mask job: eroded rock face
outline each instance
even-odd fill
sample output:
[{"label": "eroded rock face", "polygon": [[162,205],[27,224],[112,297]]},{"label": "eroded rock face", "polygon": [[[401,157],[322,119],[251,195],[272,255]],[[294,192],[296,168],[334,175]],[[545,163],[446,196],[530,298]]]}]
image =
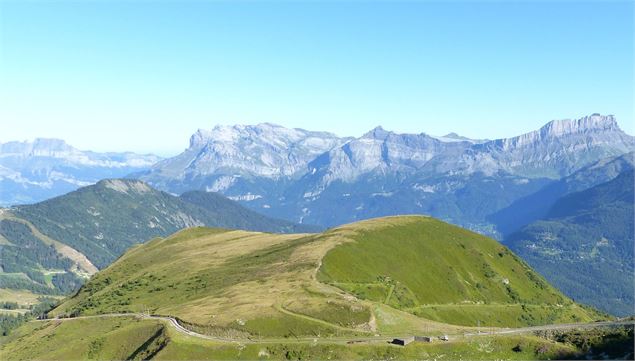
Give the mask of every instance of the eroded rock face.
[{"label": "eroded rock face", "polygon": [[605,116],[595,114],[575,120],[568,119],[551,121],[538,130],[515,137],[490,141],[474,145],[455,157],[440,156],[428,165],[428,170],[440,173],[449,172],[466,174],[480,172],[489,175],[502,171],[528,177],[546,177],[555,179],[568,175],[581,168],[603,158],[621,155],[635,149],[635,138],[622,132],[613,115]]},{"label": "eroded rock face", "polygon": [[123,193],[129,194],[129,192],[133,192],[141,194],[153,191],[147,184],[141,181],[133,180],[111,179],[103,181],[103,185],[107,188]]},{"label": "eroded rock face", "polygon": [[[271,177],[291,176],[304,169],[307,163],[319,155],[347,141],[349,138],[340,138],[333,134],[325,132],[313,132],[300,129],[291,129],[268,123],[254,125],[239,125],[229,126],[219,125],[210,130],[199,129],[190,139],[190,146],[186,152],[191,160],[179,171],[193,175],[207,175],[219,171],[233,171],[253,175]],[[165,162],[157,165],[154,169],[175,166],[174,163]]]}]

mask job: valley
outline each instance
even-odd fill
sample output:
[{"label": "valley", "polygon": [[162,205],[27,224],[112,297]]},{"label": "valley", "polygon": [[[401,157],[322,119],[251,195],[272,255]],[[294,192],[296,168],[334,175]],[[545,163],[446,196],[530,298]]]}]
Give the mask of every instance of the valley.
[{"label": "valley", "polygon": [[[561,290],[583,303],[600,307],[613,314],[624,316],[632,314],[634,301],[633,274],[634,265],[633,240],[635,215],[633,205],[635,180],[632,169],[623,172],[613,179],[582,191],[571,193],[558,199],[550,208],[546,216],[527,225],[506,238],[505,243]],[[597,280],[603,281],[593,282],[581,282],[581,280]]]}]

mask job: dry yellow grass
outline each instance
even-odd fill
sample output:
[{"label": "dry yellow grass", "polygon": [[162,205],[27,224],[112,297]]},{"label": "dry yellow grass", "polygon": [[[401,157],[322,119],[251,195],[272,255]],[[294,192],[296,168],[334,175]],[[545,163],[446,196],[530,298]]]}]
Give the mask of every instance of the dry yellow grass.
[{"label": "dry yellow grass", "polygon": [[[336,245],[351,240],[346,237],[348,230],[337,230],[320,237],[308,234],[297,234],[285,235],[239,231],[229,231],[202,229],[190,229],[179,232],[168,238],[154,240],[143,246],[134,248],[99,275],[96,279],[107,277],[120,280],[140,279],[149,273],[164,278],[152,283],[156,284],[184,285],[199,274],[209,278],[227,276],[226,272],[237,273],[245,270],[238,268],[215,275],[214,270],[221,268],[241,257],[251,257],[261,251],[266,258],[271,253],[275,259],[262,265],[256,271],[261,273],[257,278],[245,276],[246,280],[223,286],[220,292],[212,287],[194,291],[181,291],[167,287],[148,296],[147,292],[135,294],[131,304],[115,310],[142,311],[149,308],[153,313],[172,315],[192,324],[223,328],[240,326],[250,320],[274,320],[281,317],[311,318],[287,307],[292,301],[303,300],[311,304],[317,312],[331,306],[331,302],[357,309],[369,309],[369,305],[337,288],[318,282],[315,274],[325,253]],[[374,331],[369,322],[372,318],[368,317],[365,321],[347,328],[336,324],[324,324],[325,327],[363,332]],[[91,297],[106,298],[120,290],[123,282],[107,286]],[[57,314],[68,312],[81,304],[81,293],[79,298],[71,299],[52,313]],[[97,313],[105,310],[92,310]]]}]

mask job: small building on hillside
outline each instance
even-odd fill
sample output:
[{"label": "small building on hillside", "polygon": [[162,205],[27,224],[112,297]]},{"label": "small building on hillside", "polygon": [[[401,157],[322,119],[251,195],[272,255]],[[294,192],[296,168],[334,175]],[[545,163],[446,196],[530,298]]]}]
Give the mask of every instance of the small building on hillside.
[{"label": "small building on hillside", "polygon": [[390,343],[397,345],[404,346],[414,341],[415,339],[415,337],[406,337],[402,338],[396,338]]}]

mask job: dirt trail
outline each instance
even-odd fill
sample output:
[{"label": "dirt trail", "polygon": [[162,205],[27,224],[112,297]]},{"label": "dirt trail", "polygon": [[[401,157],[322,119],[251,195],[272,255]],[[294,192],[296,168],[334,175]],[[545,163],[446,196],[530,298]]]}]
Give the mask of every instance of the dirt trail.
[{"label": "dirt trail", "polygon": [[[332,343],[345,344],[349,342],[378,342],[383,343],[388,342],[395,337],[403,337],[403,335],[364,336],[360,337],[352,336],[320,338],[297,338],[293,339],[283,338],[264,338],[258,339],[246,338],[235,339],[206,335],[195,332],[185,328],[174,318],[169,316],[162,316],[128,313],[117,313],[113,314],[109,314],[68,318],[36,320],[30,322],[65,322],[84,319],[111,317],[137,317],[143,319],[151,319],[160,320],[166,322],[170,325],[178,332],[190,336],[220,342],[245,343],[278,343],[282,342],[287,343]],[[604,322],[560,324],[528,327],[510,329],[505,329],[487,332],[460,334],[449,335],[450,339],[455,339],[459,337],[473,337],[493,335],[501,335],[534,332],[536,331],[557,330],[584,328],[592,328],[606,326],[614,326],[635,325],[635,321],[608,321]],[[282,309],[282,312],[290,312]]]}]

